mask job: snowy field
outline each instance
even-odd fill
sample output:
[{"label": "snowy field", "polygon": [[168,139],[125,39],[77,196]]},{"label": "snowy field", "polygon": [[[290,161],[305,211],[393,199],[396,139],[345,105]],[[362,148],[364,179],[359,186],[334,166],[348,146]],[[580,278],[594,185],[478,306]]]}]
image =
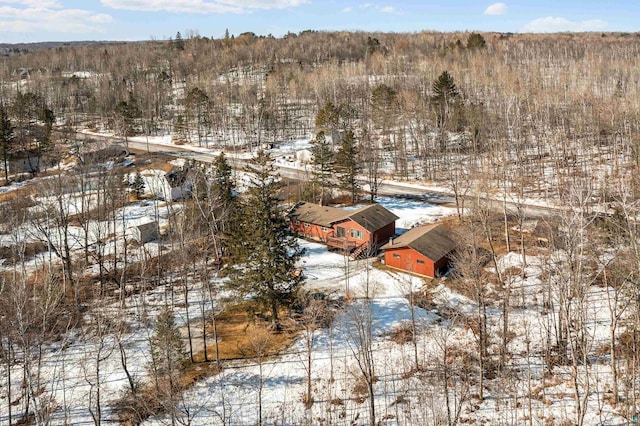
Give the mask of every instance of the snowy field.
[{"label": "snowy field", "polygon": [[[509,345],[514,375],[485,382],[484,402],[477,402],[477,384],[459,379],[465,368],[472,368],[477,346],[472,327],[464,320],[475,314],[478,305],[441,282],[429,288],[433,304],[428,310],[410,306],[405,295],[424,286],[425,280],[372,266],[373,260],[348,261],[342,254],[327,251],[323,245],[300,240],[306,252],[300,263],[309,289],[349,300],[330,327],[314,331],[312,351],[312,404],[306,407],[302,400],[306,392],[307,360],[305,333],[278,357],[261,362],[229,363],[220,374],[206,378],[188,389],[178,404],[178,423],[196,425],[249,425],[258,423],[291,425],[304,424],[368,425],[369,402],[363,389],[360,364],[363,354],[360,336],[363,331],[371,336],[370,352],[373,361],[376,419],[383,425],[445,424],[448,414],[461,422],[476,424],[559,424],[576,416],[570,367],[557,367],[552,378],[545,377],[541,350],[551,329],[552,315],[544,310],[543,259],[528,256],[524,274],[512,277],[512,307],[509,327],[516,332]],[[67,332],[59,343],[43,347],[45,355],[38,374],[43,382],[36,400],[52,407],[51,424],[95,424],[89,406],[95,406],[96,392],[100,392],[102,422],[118,422],[112,405],[128,386],[120,354],[125,353],[130,373],[139,381],[149,380],[150,342],[154,319],[166,303],[173,304],[178,325],[199,320],[206,296],[203,284],[191,275],[189,294],[170,283],[126,297],[121,304],[113,301],[85,315],[86,326]],[[624,423],[602,396],[611,385],[610,370],[603,359],[578,376],[580,381],[591,380],[597,392],[590,393],[585,424],[620,424]],[[400,232],[456,213],[454,209],[429,204],[382,197],[379,202],[400,217],[397,223]],[[607,342],[611,314],[607,304],[615,291],[593,286],[587,294],[591,348]],[[156,216],[162,227],[170,209],[161,202],[139,202],[117,213],[132,224]],[[419,333],[415,343],[392,340],[390,332],[414,322]],[[492,306],[488,308],[488,327],[496,337],[501,326],[501,310]],[[13,365],[11,371],[14,400],[23,382],[25,365]],[[523,267],[521,255],[510,253],[499,260],[501,270]],[[0,399],[0,424],[8,423],[8,407],[5,394]],[[446,403],[442,374],[448,370],[459,378],[449,383]],[[149,418],[144,424],[165,425],[173,421],[168,417]],[[157,243],[147,243],[139,249],[148,253],[157,252]],[[6,383],[7,371],[2,369],[2,383]],[[221,288],[223,283],[219,278],[214,284]],[[19,405],[13,407],[14,420]]]}]

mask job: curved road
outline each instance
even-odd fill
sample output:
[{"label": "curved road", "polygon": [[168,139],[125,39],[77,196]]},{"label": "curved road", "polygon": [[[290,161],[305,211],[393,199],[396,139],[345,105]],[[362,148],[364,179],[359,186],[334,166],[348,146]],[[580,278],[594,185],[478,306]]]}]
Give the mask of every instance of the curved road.
[{"label": "curved road", "polygon": [[[76,133],[80,139],[91,139],[114,143],[123,146],[128,145],[128,149],[140,152],[159,153],[185,159],[193,160],[206,163],[212,163],[217,155],[212,153],[200,152],[195,147],[158,144],[153,142],[125,141],[121,138],[82,133]],[[378,191],[379,195],[425,201],[434,204],[440,204],[455,205],[455,193],[435,190],[417,185],[409,185],[393,181],[383,181]],[[519,207],[524,210],[527,218],[534,219],[542,219],[552,217],[565,209],[558,207],[551,207],[506,201],[507,210],[511,213],[517,213]],[[296,180],[308,180],[308,173],[304,170],[277,163],[281,176]],[[492,209],[502,212],[504,203],[501,199],[484,197],[485,201],[490,202]],[[247,160],[230,156],[229,160],[235,168],[242,168],[247,164]],[[466,201],[472,201],[475,197],[467,196]]]}]

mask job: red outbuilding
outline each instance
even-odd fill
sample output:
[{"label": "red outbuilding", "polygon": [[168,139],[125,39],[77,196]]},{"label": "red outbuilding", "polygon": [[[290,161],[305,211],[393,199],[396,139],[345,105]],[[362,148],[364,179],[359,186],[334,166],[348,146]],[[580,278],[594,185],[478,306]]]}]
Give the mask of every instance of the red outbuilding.
[{"label": "red outbuilding", "polygon": [[439,276],[447,270],[449,266],[451,254],[457,245],[451,238],[449,229],[439,224],[430,224],[411,229],[399,237],[392,239],[382,247],[384,251],[384,259],[387,266],[419,275],[430,277]]},{"label": "red outbuilding", "polygon": [[395,234],[395,222],[398,218],[397,216],[379,204],[372,204],[357,210],[344,210],[333,207],[317,205],[313,203],[302,202],[295,205],[289,214],[291,229],[298,234],[306,238],[322,242],[333,248],[345,250],[354,258],[365,253],[372,252],[388,241]]}]

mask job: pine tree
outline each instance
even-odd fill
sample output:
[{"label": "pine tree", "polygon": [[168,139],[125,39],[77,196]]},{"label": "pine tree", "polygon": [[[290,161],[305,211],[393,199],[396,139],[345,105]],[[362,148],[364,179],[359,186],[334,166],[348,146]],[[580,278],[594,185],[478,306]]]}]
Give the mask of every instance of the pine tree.
[{"label": "pine tree", "polygon": [[215,160],[214,163],[213,179],[216,185],[215,190],[215,195],[219,204],[224,208],[229,208],[234,200],[234,191],[235,185],[232,177],[233,169],[222,152]]},{"label": "pine tree", "polygon": [[5,183],[8,184],[9,183],[8,174],[8,165],[10,145],[13,137],[13,128],[9,119],[8,114],[5,108],[0,104],[0,146],[2,150],[2,156],[4,171],[5,179]]},{"label": "pine tree", "polygon": [[175,39],[173,42],[173,47],[177,50],[182,51],[186,48],[185,47],[184,41],[180,32],[178,31],[176,34]]},{"label": "pine tree", "polygon": [[210,100],[208,95],[201,89],[197,87],[193,87],[187,94],[185,102],[185,109],[187,121],[190,129],[195,128],[198,140],[198,145],[201,146],[203,138],[208,135],[210,126],[209,118]]},{"label": "pine tree", "polygon": [[241,213],[238,208],[236,193],[235,183],[233,179],[233,169],[222,152],[214,162],[210,194],[212,198],[209,202],[211,216],[210,221],[214,221],[220,243],[219,252],[221,256],[226,250],[227,242],[232,238],[233,225],[237,222],[241,221]]},{"label": "pine tree", "polygon": [[332,131],[338,128],[340,119],[340,109],[335,106],[332,102],[328,101],[318,112],[315,123],[316,127],[326,130]]},{"label": "pine tree", "polygon": [[175,322],[174,314],[169,307],[165,307],[159,315],[157,319],[157,323],[151,341],[152,358],[155,363],[155,371],[159,374],[165,376],[184,366],[186,362],[187,358],[183,340],[179,330]]},{"label": "pine tree", "polygon": [[484,38],[481,34],[476,33],[472,33],[468,36],[467,43],[467,49],[472,50],[481,49],[485,48],[486,44],[486,42]]},{"label": "pine tree", "polygon": [[351,194],[351,201],[354,205],[358,200],[358,196],[360,189],[360,185],[358,181],[358,174],[360,173],[361,167],[357,159],[359,152],[356,139],[353,131],[348,130],[345,135],[336,156],[334,168],[341,188],[347,191]]},{"label": "pine tree", "polygon": [[432,86],[433,95],[431,99],[437,104],[449,104],[460,96],[454,81],[450,74],[446,71],[443,71],[441,75],[435,80]]},{"label": "pine tree", "polygon": [[156,389],[159,398],[167,411],[171,411],[176,401],[176,397],[180,391],[180,385],[179,376],[186,365],[188,359],[183,340],[179,330],[175,322],[174,314],[169,307],[165,307],[158,317],[154,333],[150,340],[151,352],[151,363],[148,367],[152,377],[155,377]]},{"label": "pine tree", "polygon": [[312,142],[312,149],[311,149],[313,157],[312,162],[313,167],[312,176],[312,183],[320,188],[320,203],[322,206],[329,197],[327,194],[330,188],[333,171],[333,164],[334,160],[331,145],[327,139],[324,132],[320,131]]},{"label": "pine tree", "polygon": [[447,144],[446,131],[456,131],[461,129],[463,114],[463,106],[460,94],[451,75],[447,71],[443,71],[441,75],[435,80],[432,86],[433,95],[431,101],[435,109],[437,127],[441,130],[440,135],[440,147],[441,151],[445,151]]},{"label": "pine tree", "polygon": [[145,183],[143,178],[139,170],[138,169],[135,174],[133,182],[131,183],[131,187],[133,190],[137,199],[138,199],[144,194],[145,188]]},{"label": "pine tree", "polygon": [[281,185],[273,159],[265,151],[260,151],[247,167],[246,171],[250,178],[249,188],[242,207],[242,221],[237,224],[233,247],[230,247],[235,265],[230,272],[230,287],[245,296],[253,297],[259,308],[270,311],[274,326],[279,329],[279,310],[292,303],[302,282],[302,277],[295,273],[295,264],[303,252],[292,235],[278,196]]}]

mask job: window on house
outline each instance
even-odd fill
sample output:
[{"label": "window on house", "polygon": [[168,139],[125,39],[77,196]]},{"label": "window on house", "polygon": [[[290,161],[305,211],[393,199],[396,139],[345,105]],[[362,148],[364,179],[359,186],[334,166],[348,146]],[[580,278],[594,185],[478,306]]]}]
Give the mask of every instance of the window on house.
[{"label": "window on house", "polygon": [[321,228],[323,233],[324,231],[325,233],[328,232],[328,228],[327,227],[323,227]]},{"label": "window on house", "polygon": [[294,223],[295,225],[299,225],[300,223],[300,221],[299,220],[295,220]]},{"label": "window on house", "polygon": [[394,253],[393,256],[393,258],[401,258],[401,255],[397,253]]},{"label": "window on house", "polygon": [[307,228],[311,227],[310,226],[310,224],[308,223],[304,223],[304,227]]},{"label": "window on house", "polygon": [[362,240],[364,236],[362,231],[353,229],[349,231],[352,238],[358,239]]},{"label": "window on house", "polygon": [[420,264],[425,264],[424,260],[419,260],[418,258],[417,263]]}]

